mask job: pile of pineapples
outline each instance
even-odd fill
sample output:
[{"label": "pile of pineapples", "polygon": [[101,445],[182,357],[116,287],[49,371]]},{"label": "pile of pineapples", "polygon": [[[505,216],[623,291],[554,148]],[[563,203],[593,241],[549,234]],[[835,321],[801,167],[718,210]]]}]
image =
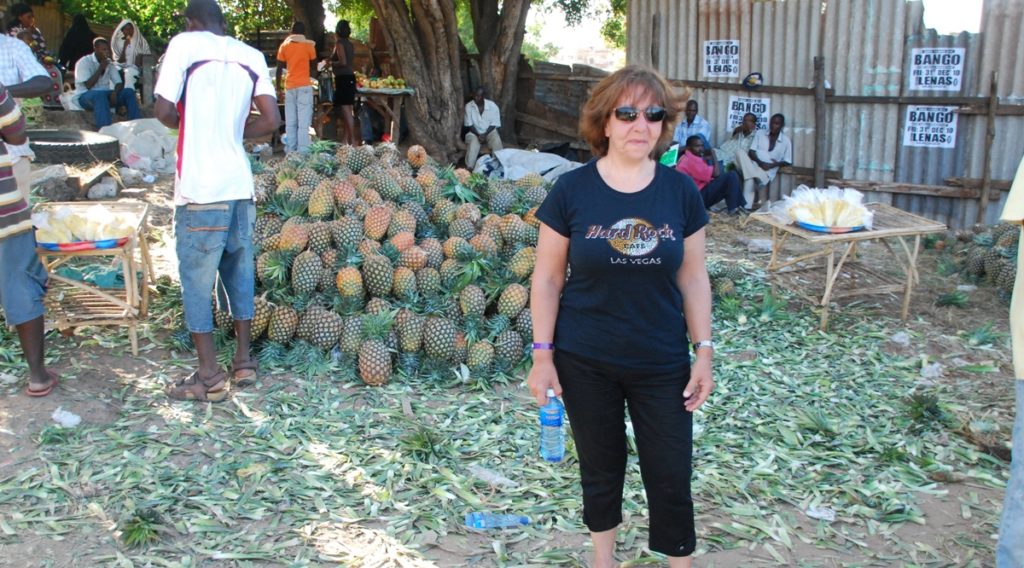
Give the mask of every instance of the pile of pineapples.
[{"label": "pile of pineapples", "polygon": [[968,275],[984,279],[1006,294],[1012,294],[1017,268],[1017,261],[1020,231],[1019,226],[1007,223],[1001,223],[991,227],[979,225],[968,231],[961,231],[956,235],[960,241],[970,243],[963,257],[963,270]]},{"label": "pile of pineapples", "polygon": [[707,270],[714,297],[719,299],[724,298],[736,297],[738,294],[736,285],[746,278],[746,274],[739,264],[726,261],[722,259],[714,257],[709,257],[706,262]]},{"label": "pile of pineapples", "polygon": [[[533,328],[528,308],[529,280],[535,265],[539,223],[533,214],[549,190],[541,176],[532,174],[515,181],[486,179],[463,169],[442,168],[419,146],[412,146],[404,156],[393,144],[353,147],[317,142],[306,157],[293,155],[271,164],[254,165],[258,211],[255,227],[257,298],[251,337],[278,347],[304,342],[341,357],[369,385],[382,385],[397,375],[446,374],[463,364],[480,379],[510,372],[524,361]],[[225,313],[217,319],[230,322]]]}]

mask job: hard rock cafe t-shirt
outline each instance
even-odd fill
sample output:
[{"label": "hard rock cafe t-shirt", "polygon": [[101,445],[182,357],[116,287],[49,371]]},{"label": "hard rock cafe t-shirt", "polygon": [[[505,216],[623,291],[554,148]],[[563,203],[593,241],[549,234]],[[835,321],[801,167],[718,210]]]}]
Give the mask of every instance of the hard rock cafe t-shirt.
[{"label": "hard rock cafe t-shirt", "polygon": [[624,193],[611,189],[600,176],[595,160],[560,177],[536,214],[537,218],[558,233],[570,239],[568,258],[570,273],[562,292],[554,337],[556,349],[626,368],[644,371],[665,371],[686,368],[689,362],[682,293],[675,280],[684,255],[684,239],[702,228],[709,221],[699,193],[691,179],[667,167],[658,164],[653,181],[638,193]]}]

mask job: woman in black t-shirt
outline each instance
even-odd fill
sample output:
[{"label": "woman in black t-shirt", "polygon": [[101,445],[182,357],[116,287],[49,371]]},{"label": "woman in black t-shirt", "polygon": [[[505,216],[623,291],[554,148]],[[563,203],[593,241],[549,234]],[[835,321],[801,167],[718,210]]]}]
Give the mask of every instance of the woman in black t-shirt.
[{"label": "woman in black t-shirt", "polygon": [[355,131],[353,107],[357,91],[353,65],[354,49],[350,40],[351,30],[349,22],[341,19],[336,26],[337,43],[331,57],[335,83],[334,104],[334,116],[341,119],[342,127],[339,139],[342,144],[357,145],[357,139]]},{"label": "woman in black t-shirt", "polygon": [[[536,213],[541,225],[531,296],[534,342],[533,367],[527,380],[532,394],[543,405],[548,387],[563,396],[580,460],[584,520],[593,537],[595,568],[614,567],[615,530],[621,522],[621,502],[627,456],[624,409],[628,403],[650,510],[650,549],[668,555],[670,567],[689,567],[696,542],[690,485],[692,444],[692,412],[701,406],[714,387],[711,369],[711,292],[704,259],[707,216],[697,188],[689,178],[656,162],[655,156],[668,142],[683,99],[654,70],[631,65],[601,81],[584,107],[580,129],[598,158],[560,178]],[[694,342],[697,357],[691,367],[687,337]]]}]

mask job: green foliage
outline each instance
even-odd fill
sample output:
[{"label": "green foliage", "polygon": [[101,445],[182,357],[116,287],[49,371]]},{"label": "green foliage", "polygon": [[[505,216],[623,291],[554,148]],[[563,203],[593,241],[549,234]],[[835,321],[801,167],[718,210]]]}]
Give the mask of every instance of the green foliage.
[{"label": "green foliage", "polygon": [[936,299],[935,304],[940,307],[951,307],[964,308],[968,303],[968,298],[967,294],[958,290],[942,294]]},{"label": "green foliage", "polygon": [[[83,13],[91,22],[114,25],[124,18],[132,19],[152,46],[161,50],[174,35],[184,30],[184,21],[180,14],[184,11],[185,2],[154,2],[150,0],[61,0],[63,11],[69,14]],[[292,12],[283,0],[219,0],[232,36],[244,38],[259,29],[287,29],[292,21]]]},{"label": "green foliage", "polygon": [[[325,11],[332,13],[340,20],[348,20],[352,31],[352,37],[363,42],[369,42],[370,20],[376,16],[369,0],[349,0],[343,2],[339,0],[325,2]],[[333,29],[327,31],[334,32]]]},{"label": "green foliage", "polygon": [[627,0],[609,0],[609,9],[603,13],[604,19],[601,30],[602,36],[610,47],[621,48],[625,48],[627,33]]},{"label": "green foliage", "polygon": [[530,26],[526,28],[526,36],[522,45],[521,52],[531,61],[550,61],[558,55],[559,51],[558,47],[552,43],[541,44],[541,34],[543,26],[539,21]]}]

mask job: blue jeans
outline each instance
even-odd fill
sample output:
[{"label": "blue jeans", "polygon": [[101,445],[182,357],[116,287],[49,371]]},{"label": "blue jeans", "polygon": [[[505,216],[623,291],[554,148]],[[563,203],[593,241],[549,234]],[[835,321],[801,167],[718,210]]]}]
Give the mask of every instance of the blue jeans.
[{"label": "blue jeans", "polygon": [[1012,459],[1010,477],[1007,487],[1000,527],[1000,537],[996,553],[996,568],[1024,568],[1024,379],[1016,379],[1016,405],[1012,444]]},{"label": "blue jeans", "polygon": [[215,283],[219,275],[233,319],[243,321],[251,320],[254,313],[254,268],[252,236],[255,219],[255,205],[250,199],[202,204],[192,204],[176,207],[175,214],[176,251],[178,259],[186,326],[191,333],[211,333],[214,325],[211,301]]},{"label": "blue jeans", "polygon": [[301,87],[287,90],[285,94],[286,146],[286,151],[291,152],[297,151],[306,153],[310,144],[309,130],[312,123],[313,109],[313,92],[312,87]]},{"label": "blue jeans", "polygon": [[19,234],[0,240],[0,264],[3,268],[0,272],[0,305],[4,308],[6,324],[14,326],[31,321],[44,314],[43,300],[48,282],[48,276],[36,253],[36,243],[33,229]]},{"label": "blue jeans", "polygon": [[[95,124],[98,129],[112,124],[112,116],[109,96],[114,91],[93,89],[79,95],[78,104],[84,109],[93,111]],[[117,95],[115,108],[125,106],[129,120],[139,119],[141,115],[134,89],[124,88]]]}]

